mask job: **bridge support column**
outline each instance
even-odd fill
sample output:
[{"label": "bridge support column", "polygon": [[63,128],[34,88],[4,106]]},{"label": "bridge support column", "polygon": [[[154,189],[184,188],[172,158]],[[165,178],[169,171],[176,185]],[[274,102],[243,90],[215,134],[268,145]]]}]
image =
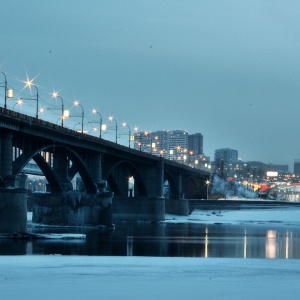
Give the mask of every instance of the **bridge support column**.
[{"label": "bridge support column", "polygon": [[5,182],[6,186],[10,186],[16,188],[20,187],[19,186],[19,176],[13,176],[12,171],[13,151],[12,140],[13,136],[12,133],[8,132],[2,132],[0,135],[0,175]]},{"label": "bridge support column", "polygon": [[68,177],[68,159],[66,154],[59,152],[54,152],[53,155],[53,170],[59,181],[62,187],[62,189],[66,191],[71,190],[73,189],[72,185],[69,180]]},{"label": "bridge support column", "polygon": [[27,232],[27,196],[26,190],[16,189],[0,189],[0,233]]},{"label": "bridge support column", "polygon": [[101,182],[102,178],[102,154],[100,153],[96,153],[92,154],[89,154],[88,159],[87,163],[86,161],[87,168],[95,184],[99,184]]},{"label": "bridge support column", "polygon": [[178,190],[179,194],[178,197],[182,199],[184,198],[183,187],[182,176],[181,172],[178,176],[178,184],[177,182],[178,186]]},{"label": "bridge support column", "polygon": [[185,216],[189,215],[189,207],[188,200],[183,198],[185,197],[185,196],[183,192],[183,180],[182,175],[180,172],[177,177],[178,196],[177,194],[173,195],[173,198],[169,199],[166,200],[166,212],[172,214]]},{"label": "bridge support column", "polygon": [[147,194],[147,196],[152,197],[163,197],[163,193],[164,175],[164,161],[162,157],[161,159],[155,166],[147,167],[144,172],[145,180],[144,180],[146,188]]},{"label": "bridge support column", "polygon": [[163,193],[164,177],[164,159],[162,156],[160,159],[160,164],[157,170],[157,183],[156,181],[157,187],[157,197],[163,197]]}]

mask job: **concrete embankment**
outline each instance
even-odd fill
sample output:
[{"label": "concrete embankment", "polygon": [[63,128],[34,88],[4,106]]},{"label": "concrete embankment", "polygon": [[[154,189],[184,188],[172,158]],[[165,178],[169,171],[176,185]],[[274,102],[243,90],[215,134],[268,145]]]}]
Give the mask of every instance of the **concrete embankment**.
[{"label": "concrete embankment", "polygon": [[198,199],[189,199],[189,210],[190,212],[196,209],[203,210],[228,210],[251,209],[265,209],[277,207],[281,207],[285,206],[288,207],[292,206],[296,206],[300,207],[300,202],[275,201],[274,200],[246,199],[223,200],[223,199],[216,200]]}]

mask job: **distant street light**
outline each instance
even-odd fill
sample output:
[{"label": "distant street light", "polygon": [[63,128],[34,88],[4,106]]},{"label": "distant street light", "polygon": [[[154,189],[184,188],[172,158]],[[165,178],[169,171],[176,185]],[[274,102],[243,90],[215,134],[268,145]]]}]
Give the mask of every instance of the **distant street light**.
[{"label": "distant street light", "polygon": [[79,122],[75,124],[73,128],[74,131],[75,129],[75,127],[80,124],[82,123]]},{"label": "distant street light", "polygon": [[117,134],[118,130],[118,127],[117,122],[111,115],[109,118],[109,121],[114,121],[116,125],[115,129],[116,133],[115,141],[117,144],[118,132]]},{"label": "distant street light", "polygon": [[58,94],[59,93],[54,91],[52,94],[52,98],[60,98],[62,102],[61,109],[61,125],[63,128],[64,124],[63,121],[66,116],[65,117],[64,103],[63,98]]},{"label": "distant street light", "polygon": [[81,116],[82,120],[81,125],[82,123],[81,129],[82,134],[83,132],[83,126],[84,122],[83,124],[84,120],[84,110],[83,106],[78,102],[80,101],[75,100],[74,102],[74,106],[80,106],[82,110],[82,112]]},{"label": "distant street light", "polygon": [[89,135],[91,131],[95,132],[97,131],[97,127],[92,128],[91,130],[90,129],[88,133]]},{"label": "distant street light", "polygon": [[208,199],[208,192],[210,181],[208,180],[206,181],[207,189],[207,201]]},{"label": "distant street light", "polygon": [[8,108],[7,107],[7,98],[13,98],[14,94],[14,91],[11,89],[7,89],[7,81],[6,74],[4,72],[0,71],[4,76],[5,79],[4,84],[5,91],[4,96],[4,109]]},{"label": "distant street light", "polygon": [[[99,129],[100,127],[100,132],[99,137],[102,138],[102,115],[99,113],[101,112],[99,112],[95,109],[93,109],[92,112],[94,114],[98,114],[100,118]],[[91,123],[90,121],[89,123]]]},{"label": "distant street light", "polygon": [[28,87],[30,90],[31,92],[31,87],[35,87],[36,91],[36,99],[28,99],[28,98],[25,100],[36,100],[36,118],[38,118],[39,106],[39,97],[38,90],[37,86],[33,83],[33,80],[35,79],[29,80],[28,77],[26,81],[22,81],[25,83],[25,87]]},{"label": "distant street light", "polygon": [[20,105],[20,107],[23,103],[23,101],[21,98],[17,100],[17,101],[13,106],[13,112],[16,105]]},{"label": "distant street light", "polygon": [[128,127],[129,131],[129,136],[128,145],[129,149],[131,147],[130,143],[131,139],[131,129],[129,125],[125,122],[123,122],[122,125],[124,127]]}]

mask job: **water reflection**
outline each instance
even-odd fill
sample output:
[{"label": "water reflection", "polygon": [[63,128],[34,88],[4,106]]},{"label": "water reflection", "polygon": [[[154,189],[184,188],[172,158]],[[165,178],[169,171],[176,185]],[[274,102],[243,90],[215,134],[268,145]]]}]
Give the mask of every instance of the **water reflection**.
[{"label": "water reflection", "polygon": [[300,247],[299,228],[289,228],[253,226],[218,225],[184,224],[159,224],[153,225],[141,223],[118,223],[114,231],[109,231],[93,228],[72,228],[67,230],[62,228],[45,229],[37,228],[32,231],[36,233],[75,233],[86,234],[86,239],[80,240],[14,240],[0,239],[0,255],[27,255],[48,254],[110,256],[153,256],[186,257],[227,257],[250,258],[265,258],[272,259],[276,258],[295,259],[300,259]]}]

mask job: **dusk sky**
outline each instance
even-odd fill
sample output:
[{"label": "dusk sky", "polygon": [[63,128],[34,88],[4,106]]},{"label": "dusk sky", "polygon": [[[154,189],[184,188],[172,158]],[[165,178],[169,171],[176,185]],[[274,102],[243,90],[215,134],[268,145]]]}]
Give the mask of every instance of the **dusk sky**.
[{"label": "dusk sky", "polygon": [[[141,130],[149,131],[183,129],[191,134],[201,132],[204,137],[204,154],[214,158],[214,150],[220,148],[230,148],[238,150],[240,159],[247,161],[260,161],[268,163],[293,165],[294,159],[300,159],[300,1],[254,0],[185,0],[133,0],[122,1],[82,0],[53,0],[49,1],[27,0],[1,0],[1,25],[0,70],[6,74],[8,85],[15,90],[15,100],[7,99],[8,108],[12,109],[17,98],[30,95],[29,88],[23,89],[27,75],[37,85],[40,97],[40,106],[50,108],[61,103],[50,96],[53,91],[59,91],[66,107],[74,116],[80,114],[80,107],[73,107],[74,100],[79,100],[84,108],[86,130],[92,129],[97,116],[92,115],[91,110],[96,107],[102,115],[103,121],[107,125],[110,114],[117,120],[121,133],[127,134],[125,128],[121,129],[123,121],[127,121],[132,129],[136,126]],[[35,116],[35,101],[25,101],[24,105],[13,109]],[[55,123],[59,117],[59,110],[47,110],[38,117]],[[72,129],[81,119],[74,117],[65,121],[65,126]],[[4,89],[0,87],[0,106],[3,106]],[[112,130],[103,137],[114,141],[114,134]],[[121,136],[120,143],[126,143],[125,137]],[[3,85],[4,77],[1,73],[0,81]]]}]

